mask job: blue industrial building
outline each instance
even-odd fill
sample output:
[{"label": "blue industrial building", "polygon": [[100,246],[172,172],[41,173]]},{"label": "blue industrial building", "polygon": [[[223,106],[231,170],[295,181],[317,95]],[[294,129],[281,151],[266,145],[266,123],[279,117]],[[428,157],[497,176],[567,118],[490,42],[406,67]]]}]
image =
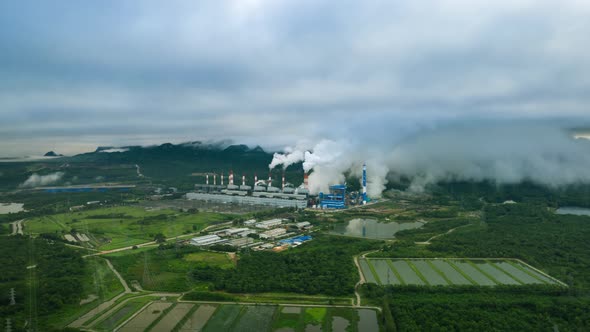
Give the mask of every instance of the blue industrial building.
[{"label": "blue industrial building", "polygon": [[284,244],[292,245],[296,243],[302,243],[313,239],[312,238],[310,235],[303,235],[301,236],[295,237],[281,240],[279,243],[281,245],[286,245]]},{"label": "blue industrial building", "polygon": [[319,193],[319,201],[320,199],[319,208],[338,209],[342,209],[346,208],[346,184],[339,184],[337,185],[333,185],[329,187],[330,192],[329,194]]},{"label": "blue industrial building", "polygon": [[127,192],[136,187],[134,185],[89,185],[87,186],[81,185],[79,186],[51,187],[39,187],[34,189],[41,190],[46,193],[77,193],[100,192],[106,192],[110,191]]}]

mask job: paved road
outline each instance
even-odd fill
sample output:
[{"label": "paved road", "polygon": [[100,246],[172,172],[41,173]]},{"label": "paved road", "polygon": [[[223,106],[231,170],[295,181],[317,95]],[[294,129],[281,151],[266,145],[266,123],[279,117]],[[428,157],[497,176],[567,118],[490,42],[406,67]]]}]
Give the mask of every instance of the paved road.
[{"label": "paved road", "polygon": [[124,279],[119,273],[113,266],[111,262],[108,259],[104,258],[103,258],[106,262],[108,266],[117,277],[123,286],[125,290],[124,293],[132,293],[132,291]]},{"label": "paved road", "polygon": [[[151,241],[149,242],[148,242],[132,246],[103,251],[96,253],[83,256],[83,258],[94,256],[102,255],[119,252],[128,250],[132,250],[134,246],[135,246],[139,248],[141,247],[154,246],[158,244],[156,241]],[[168,237],[167,241],[179,239],[192,237],[193,236],[201,234],[199,233],[205,231],[210,228],[222,225],[223,224],[218,224],[220,225],[213,225],[209,226],[202,230],[198,232],[180,235],[175,237],[169,238]]]},{"label": "paved road", "polygon": [[[366,282],[366,281],[363,274],[358,260],[359,256],[354,256],[353,260],[359,272],[360,279],[355,286],[356,305],[354,306],[359,307],[360,307],[361,301],[360,293],[358,291],[358,287],[362,284]],[[363,258],[368,254],[379,251],[380,250],[373,250],[375,251],[371,251],[361,254],[360,257]]]}]

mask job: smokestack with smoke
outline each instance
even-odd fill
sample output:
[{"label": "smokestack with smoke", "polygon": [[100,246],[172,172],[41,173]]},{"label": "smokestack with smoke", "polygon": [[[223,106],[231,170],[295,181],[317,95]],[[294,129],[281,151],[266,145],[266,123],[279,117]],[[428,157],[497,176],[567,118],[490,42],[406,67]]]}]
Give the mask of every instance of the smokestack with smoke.
[{"label": "smokestack with smoke", "polygon": [[[312,148],[303,153],[303,166],[305,173],[312,172],[309,176],[309,189],[312,194],[328,190],[330,184],[344,183],[346,171],[361,179],[363,160],[371,167],[367,175],[367,194],[371,197],[379,197],[386,186],[389,173],[410,178],[412,182],[411,189],[417,191],[423,190],[424,186],[442,181],[490,181],[500,184],[518,183],[524,181],[530,181],[551,187],[590,182],[590,141],[583,139],[574,139],[571,131],[552,125],[542,124],[505,123],[497,122],[489,123],[473,122],[466,125],[457,125],[424,130],[402,138],[390,139],[383,138],[369,145],[360,138],[358,142],[322,140]],[[295,149],[288,149],[293,155]]]},{"label": "smokestack with smoke", "polygon": [[30,188],[42,186],[46,186],[57,182],[61,180],[66,173],[60,172],[56,172],[46,175],[32,174],[26,181],[22,183],[19,187],[24,188]]}]

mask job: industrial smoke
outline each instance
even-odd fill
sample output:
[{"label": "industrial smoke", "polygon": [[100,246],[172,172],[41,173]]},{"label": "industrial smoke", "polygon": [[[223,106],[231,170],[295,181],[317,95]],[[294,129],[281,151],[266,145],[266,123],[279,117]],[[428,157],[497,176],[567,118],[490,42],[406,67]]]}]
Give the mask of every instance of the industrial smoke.
[{"label": "industrial smoke", "polygon": [[347,172],[361,179],[363,162],[367,164],[367,188],[369,197],[379,197],[388,183],[388,179],[405,177],[411,180],[410,191],[422,191],[428,185],[444,181],[489,181],[499,184],[512,184],[529,181],[542,185],[553,187],[582,183],[590,183],[590,141],[583,139],[575,139],[570,131],[565,128],[544,124],[534,124],[493,122],[495,123],[474,123],[433,128],[417,131],[402,137],[384,138],[369,146],[360,140],[321,140],[307,149],[301,149],[304,144],[284,149],[285,153],[275,153],[271,168],[280,165],[284,167],[297,162],[303,162],[304,172],[309,173],[309,189],[312,194],[328,190],[330,184],[344,183]]}]

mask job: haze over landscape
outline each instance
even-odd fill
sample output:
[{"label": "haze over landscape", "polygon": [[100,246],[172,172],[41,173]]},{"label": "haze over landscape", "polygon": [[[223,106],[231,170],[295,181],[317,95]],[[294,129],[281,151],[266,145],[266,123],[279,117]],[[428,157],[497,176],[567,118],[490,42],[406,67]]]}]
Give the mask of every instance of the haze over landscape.
[{"label": "haze over landscape", "polygon": [[[21,1],[0,4],[0,19],[6,24],[0,35],[0,42],[7,50],[1,55],[0,146],[1,156],[40,155],[52,149],[68,155],[95,150],[97,146],[145,145],[200,140],[227,140],[277,151],[299,147],[324,151],[315,155],[323,168],[346,147],[346,169],[365,160],[378,164],[372,182],[384,182],[387,169],[395,169],[402,175],[421,175],[420,182],[450,178],[483,179],[513,182],[528,177],[552,185],[587,179],[588,157],[581,143],[565,139],[558,131],[582,128],[590,123],[588,84],[590,73],[587,50],[576,46],[589,43],[588,3],[581,1],[496,1],[489,3],[466,1],[336,3],[308,1],[225,1],[210,3],[179,1],[165,3],[139,1],[92,4],[64,1],[52,4]],[[480,149],[489,139],[495,141],[487,154]],[[445,139],[452,153],[439,155]],[[565,167],[563,176],[551,176],[551,171]],[[441,134],[444,139],[428,139]],[[435,173],[429,165],[440,167]]]},{"label": "haze over landscape", "polygon": [[590,109],[590,1],[514,0],[349,1],[285,0],[156,1],[152,0],[54,1],[0,1],[0,264],[0,294],[10,294],[0,298],[0,331],[229,331],[304,332],[321,331],[583,331],[590,326]]}]

